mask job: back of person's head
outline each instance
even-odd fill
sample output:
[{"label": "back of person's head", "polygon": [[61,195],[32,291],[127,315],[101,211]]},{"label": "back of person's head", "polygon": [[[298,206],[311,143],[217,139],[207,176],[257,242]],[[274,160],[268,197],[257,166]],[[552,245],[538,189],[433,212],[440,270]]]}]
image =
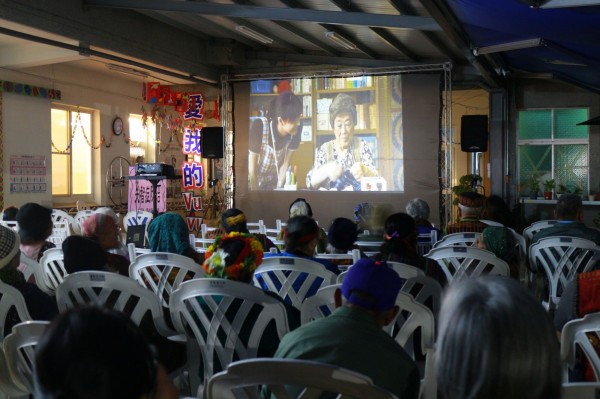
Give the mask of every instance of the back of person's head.
[{"label": "back of person's head", "polygon": [[294,121],[302,115],[303,109],[301,100],[291,91],[286,91],[281,93],[271,101],[268,112],[268,118],[272,120],[277,120],[278,117],[285,121]]},{"label": "back of person's head", "polygon": [[262,263],[263,257],[263,249],[262,245],[253,235],[244,233],[232,232],[216,238],[214,243],[209,247],[205,254],[205,260],[202,267],[208,276],[228,279],[251,283],[254,270]]},{"label": "back of person's head", "polygon": [[172,213],[168,212],[160,215],[153,219],[148,226],[147,232],[148,242],[152,252],[165,252],[179,254],[183,255],[190,248],[189,237],[189,229],[185,221],[182,216],[176,213]]},{"label": "back of person's head", "polygon": [[17,213],[17,221],[19,225],[19,234],[22,244],[28,244],[43,241],[50,236],[52,229],[52,217],[51,219],[52,210],[36,203],[27,203],[20,207]]},{"label": "back of person's head", "polygon": [[485,206],[482,212],[482,218],[488,220],[496,221],[506,226],[511,226],[511,213],[510,209],[504,200],[500,196],[496,195],[491,195],[485,199]]},{"label": "back of person's head", "polygon": [[440,313],[436,358],[437,385],[444,399],[506,399],[558,399],[561,395],[561,363],[555,329],[547,313],[539,302],[518,282],[507,277],[487,276],[482,278],[465,278],[452,284],[445,295]]},{"label": "back of person's head", "polygon": [[397,273],[384,262],[374,260],[365,258],[358,261],[350,267],[342,283],[341,292],[345,301],[346,306],[357,307],[361,309],[374,312],[377,314],[384,314],[395,308],[396,300],[399,292],[402,285],[402,281]]},{"label": "back of person's head", "polygon": [[115,222],[118,226],[119,222],[119,217],[115,211],[111,208],[109,207],[100,207],[95,210],[95,213],[104,214],[110,216]]},{"label": "back of person's head", "polygon": [[117,223],[113,217],[107,214],[101,213],[94,213],[84,220],[82,224],[82,234],[87,237],[97,237],[103,234],[113,234],[118,231],[118,227]]},{"label": "back of person's head", "polygon": [[3,210],[2,215],[2,220],[5,221],[16,221],[17,214],[18,212],[18,208],[14,206],[8,206]]},{"label": "back of person's head", "polygon": [[155,356],[146,339],[135,324],[125,315],[111,310],[94,307],[86,307],[68,310],[57,317],[48,328],[37,345],[35,357],[35,369],[36,397],[48,399],[139,399],[152,393],[156,387],[157,366]]},{"label": "back of person's head", "polygon": [[576,220],[581,217],[581,214],[583,207],[581,196],[574,194],[563,194],[557,201],[555,211],[555,215],[557,219],[562,220]]},{"label": "back of person's head", "polygon": [[73,235],[66,238],[62,243],[63,259],[65,269],[69,274],[81,271],[106,271],[106,266],[108,259],[106,252],[97,241],[85,237]]},{"label": "back of person's head", "polygon": [[356,223],[349,219],[340,217],[333,220],[328,230],[327,236],[329,244],[335,249],[343,251],[348,251],[352,249],[355,241],[357,240],[358,235],[358,231]]},{"label": "back of person's head", "polygon": [[301,198],[297,198],[297,199],[293,201],[290,205],[289,210],[289,217],[291,218],[297,216],[306,216],[313,217],[312,208],[305,199]]},{"label": "back of person's head", "polygon": [[310,243],[318,237],[318,232],[319,228],[316,222],[310,216],[296,216],[288,219],[284,232],[284,240],[286,251],[291,252],[298,250],[302,250]]},{"label": "back of person's head", "polygon": [[246,216],[242,211],[236,208],[231,208],[222,213],[221,219],[221,223],[222,227],[227,233],[231,232],[235,232],[248,233]]},{"label": "back of person's head", "polygon": [[383,259],[388,259],[390,255],[400,255],[410,257],[416,257],[417,253],[416,251],[417,239],[416,222],[412,217],[404,213],[396,213],[389,216],[386,220],[384,226],[384,243],[381,251]]},{"label": "back of person's head", "polygon": [[468,191],[460,194],[458,200],[459,201],[458,205],[462,217],[475,217],[479,218],[481,216],[481,212],[485,204],[485,197],[477,192],[472,192]]},{"label": "back of person's head", "polygon": [[12,229],[6,226],[0,225],[0,270],[5,269],[14,269],[20,264],[20,251],[19,249],[20,241],[18,234]]},{"label": "back of person's head", "polygon": [[409,215],[417,221],[422,220],[428,221],[430,214],[430,208],[427,202],[420,198],[412,198],[407,204],[405,209],[407,214]]},{"label": "back of person's head", "polygon": [[512,232],[508,228],[499,226],[487,226],[482,233],[482,238],[486,249],[494,253],[498,257],[510,263],[516,254],[516,240]]},{"label": "back of person's head", "polygon": [[351,96],[347,94],[341,93],[336,96],[331,103],[329,109],[330,125],[332,129],[334,126],[334,121],[337,116],[341,114],[346,114],[350,115],[353,119],[355,125],[357,121],[357,114],[355,102]]}]

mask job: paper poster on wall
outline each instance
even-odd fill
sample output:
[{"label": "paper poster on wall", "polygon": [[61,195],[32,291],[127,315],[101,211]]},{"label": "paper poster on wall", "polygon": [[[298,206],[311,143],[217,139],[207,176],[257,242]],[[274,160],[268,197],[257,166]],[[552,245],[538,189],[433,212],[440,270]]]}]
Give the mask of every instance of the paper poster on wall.
[{"label": "paper poster on wall", "polygon": [[46,175],[47,171],[46,162],[46,157],[42,155],[10,155],[10,192],[15,193],[21,192],[24,193],[41,193],[46,192],[47,188]]},{"label": "paper poster on wall", "polygon": [[[128,211],[153,211],[153,207],[152,184],[147,180],[140,179],[138,180],[129,180],[128,199]],[[166,180],[160,180],[157,186],[157,210],[159,213],[166,212]],[[135,166],[129,166],[129,176],[135,176]]]}]

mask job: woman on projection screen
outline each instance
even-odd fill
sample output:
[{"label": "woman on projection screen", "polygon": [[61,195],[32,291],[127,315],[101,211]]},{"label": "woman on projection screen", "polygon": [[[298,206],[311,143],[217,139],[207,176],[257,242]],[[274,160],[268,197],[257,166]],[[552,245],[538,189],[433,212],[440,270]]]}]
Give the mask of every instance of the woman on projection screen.
[{"label": "woman on projection screen", "polygon": [[357,120],[356,106],[352,97],[346,94],[338,94],[332,102],[329,108],[330,123],[334,132],[335,138],[321,145],[317,151],[313,167],[307,174],[306,183],[308,188],[318,189],[320,188],[342,190],[361,190],[360,180],[364,177],[371,177],[378,176],[371,147],[359,137],[354,137],[354,130]]}]

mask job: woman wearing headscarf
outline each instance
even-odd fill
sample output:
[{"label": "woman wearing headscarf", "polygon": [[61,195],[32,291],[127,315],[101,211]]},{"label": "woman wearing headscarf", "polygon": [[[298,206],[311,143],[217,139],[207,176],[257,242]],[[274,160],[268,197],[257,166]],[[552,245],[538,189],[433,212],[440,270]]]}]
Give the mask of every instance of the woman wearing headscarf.
[{"label": "woman wearing headscarf", "polygon": [[519,266],[517,256],[516,239],[512,233],[508,228],[499,226],[489,226],[483,230],[481,239],[477,241],[477,247],[494,253],[498,258],[502,259],[508,263],[511,277],[518,279],[519,275]]},{"label": "woman wearing headscarf", "polygon": [[158,216],[151,221],[148,227],[147,233],[149,245],[152,252],[167,252],[187,256],[199,264],[203,259],[202,254],[198,253],[191,247],[189,239],[190,231],[183,217],[175,213],[165,213]]},{"label": "woman wearing headscarf", "polygon": [[108,251],[120,248],[119,230],[115,221],[111,216],[100,213],[94,213],[82,223],[83,236],[96,241],[104,251],[106,251],[108,269],[128,277],[129,259],[122,255],[109,252]]}]

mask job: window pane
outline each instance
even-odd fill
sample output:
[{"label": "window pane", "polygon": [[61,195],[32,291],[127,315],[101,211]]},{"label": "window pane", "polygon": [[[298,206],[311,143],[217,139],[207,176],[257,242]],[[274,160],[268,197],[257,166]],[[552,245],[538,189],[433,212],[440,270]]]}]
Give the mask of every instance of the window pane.
[{"label": "window pane", "polygon": [[555,145],[555,174],[557,183],[565,186],[572,192],[577,186],[581,192],[587,194],[588,190],[589,157],[588,153],[588,145]]},{"label": "window pane", "polygon": [[68,187],[69,177],[69,163],[68,165],[69,156],[64,154],[52,154],[52,195],[68,195],[69,193]]},{"label": "window pane", "polygon": [[529,177],[535,172],[540,178],[540,182],[551,178],[552,164],[552,158],[551,154],[552,148],[550,145],[523,145],[519,147],[519,180],[520,191],[522,195],[528,195],[531,190],[528,184]]},{"label": "window pane", "polygon": [[572,109],[563,109],[555,110],[555,139],[588,139],[588,126],[577,126],[577,123],[585,121],[589,119],[588,113],[588,109],[582,108],[576,108]]},{"label": "window pane", "polygon": [[552,130],[552,114],[551,110],[532,110],[528,111],[519,111],[519,131],[518,136],[520,140],[539,139],[550,139]]},{"label": "window pane", "polygon": [[93,143],[92,129],[91,124],[91,114],[81,112],[78,120],[76,112],[71,112],[72,123],[75,127],[76,131],[73,141],[72,150],[72,194],[91,194],[91,159],[92,151],[88,142]]},{"label": "window pane", "polygon": [[52,152],[65,151],[67,147],[70,136],[70,128],[68,125],[68,113],[66,110],[56,109],[51,109],[51,136],[52,142],[56,148],[52,148]]}]

